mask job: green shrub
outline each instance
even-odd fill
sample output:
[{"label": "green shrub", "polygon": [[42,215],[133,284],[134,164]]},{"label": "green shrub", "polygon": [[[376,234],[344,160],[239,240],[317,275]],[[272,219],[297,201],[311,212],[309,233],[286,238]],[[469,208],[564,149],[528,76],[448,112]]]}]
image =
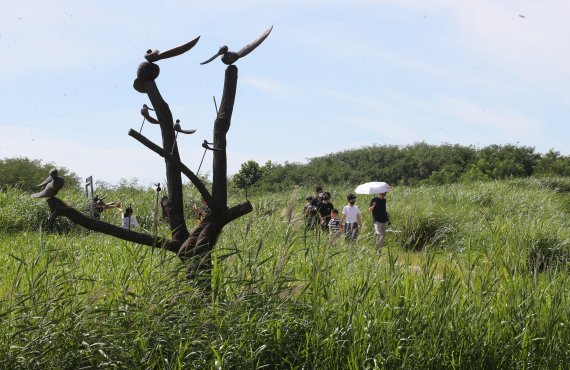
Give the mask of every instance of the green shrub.
[{"label": "green shrub", "polygon": [[9,188],[16,188],[27,191],[32,192],[38,191],[37,184],[41,183],[48,175],[52,168],[56,168],[59,172],[59,176],[63,177],[65,181],[65,185],[67,189],[79,189],[80,180],[77,175],[66,168],[62,167],[50,162],[43,164],[41,160],[33,160],[26,158],[6,158],[0,160],[0,190],[4,191]]},{"label": "green shrub", "polygon": [[[14,188],[10,188],[0,193],[0,214],[2,215],[0,219],[0,233],[11,233],[25,231],[38,231],[41,225],[45,226],[49,218],[50,211],[48,206],[44,199],[35,199],[31,198],[29,193]],[[54,225],[54,230],[58,232],[67,232],[76,227],[73,223],[66,218],[62,217],[58,217]]]},{"label": "green shrub", "polygon": [[561,193],[570,193],[570,181],[566,178],[538,178],[537,181],[538,185],[543,188],[550,189],[554,190]]},{"label": "green shrub", "polygon": [[444,246],[453,229],[452,223],[448,220],[439,216],[422,215],[418,216],[409,216],[398,235],[399,242],[403,249],[411,251],[421,251],[431,248]]},{"label": "green shrub", "polygon": [[560,240],[556,235],[539,235],[532,239],[531,240],[531,245],[528,254],[528,260],[529,268],[535,273],[544,271],[555,268],[564,268],[568,269],[570,266],[570,252],[568,240]]}]

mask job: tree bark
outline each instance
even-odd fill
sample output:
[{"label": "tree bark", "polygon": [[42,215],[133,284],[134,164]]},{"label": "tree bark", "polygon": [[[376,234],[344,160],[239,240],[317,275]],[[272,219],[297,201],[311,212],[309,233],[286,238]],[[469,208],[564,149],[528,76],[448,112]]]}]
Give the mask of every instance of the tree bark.
[{"label": "tree bark", "polygon": [[192,258],[188,270],[189,277],[194,277],[199,273],[209,269],[211,253],[224,226],[228,223],[252,211],[253,207],[249,201],[228,209],[227,202],[227,176],[226,135],[230,127],[234,104],[237,84],[238,70],[236,66],[230,65],[226,69],[222,99],[214,124],[213,145],[215,149],[222,149],[213,151],[213,178],[212,193],[213,203],[208,203],[212,212],[193,230],[189,238],[182,244],[178,255],[182,258]]},{"label": "tree bark", "polygon": [[230,127],[236,93],[238,70],[235,65],[231,65],[226,68],[223,95],[214,125],[213,140],[214,148],[221,149],[220,151],[213,151],[213,185],[212,194],[214,198],[223,209],[227,208],[227,174],[226,135]]},{"label": "tree bark", "polygon": [[[184,218],[183,203],[183,191],[182,186],[181,173],[177,166],[170,159],[165,157],[167,185],[168,193],[171,205],[169,216],[169,224],[175,240],[182,241],[188,238],[189,234]],[[180,161],[179,153],[177,147],[173,149],[175,141],[175,137],[174,124],[171,112],[168,105],[164,100],[161,95],[154,80],[145,81],[145,89],[150,100],[155,110],[161,129],[163,149],[169,153],[173,152],[173,157]]]}]

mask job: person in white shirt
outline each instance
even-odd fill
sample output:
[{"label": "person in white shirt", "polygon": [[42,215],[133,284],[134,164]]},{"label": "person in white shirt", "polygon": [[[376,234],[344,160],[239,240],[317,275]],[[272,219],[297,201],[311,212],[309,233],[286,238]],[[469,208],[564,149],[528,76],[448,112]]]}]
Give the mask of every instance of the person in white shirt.
[{"label": "person in white shirt", "polygon": [[121,227],[127,229],[132,230],[139,226],[138,222],[136,218],[133,214],[133,210],[131,207],[127,207],[124,214],[123,215]]},{"label": "person in white shirt", "polygon": [[341,225],[344,226],[345,235],[346,241],[356,241],[358,237],[359,231],[359,227],[361,224],[361,213],[357,205],[355,205],[356,201],[356,196],[353,194],[349,194],[347,197],[349,204],[343,208],[342,213]]}]

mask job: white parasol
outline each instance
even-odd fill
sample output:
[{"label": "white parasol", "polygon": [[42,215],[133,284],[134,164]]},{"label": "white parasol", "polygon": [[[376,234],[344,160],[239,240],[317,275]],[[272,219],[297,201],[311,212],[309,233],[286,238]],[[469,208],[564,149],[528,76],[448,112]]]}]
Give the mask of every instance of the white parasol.
[{"label": "white parasol", "polygon": [[358,194],[372,194],[385,193],[391,190],[391,187],[385,182],[370,182],[359,185],[354,191]]}]

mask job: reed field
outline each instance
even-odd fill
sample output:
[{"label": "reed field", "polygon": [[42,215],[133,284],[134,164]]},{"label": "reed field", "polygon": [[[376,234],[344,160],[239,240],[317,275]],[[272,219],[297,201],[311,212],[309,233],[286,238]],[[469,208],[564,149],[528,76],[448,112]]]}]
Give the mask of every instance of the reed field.
[{"label": "reed field", "polygon": [[[45,200],[31,199],[28,193],[10,188],[0,196],[0,369],[55,369],[112,368],[139,369],[379,369],[465,369],[510,368],[568,369],[570,362],[570,178],[531,178],[422,187],[396,187],[386,196],[391,217],[386,246],[379,252],[375,250],[371,216],[366,210],[371,196],[359,195],[356,204],[362,209],[364,224],[358,243],[330,243],[327,235],[305,229],[302,212],[305,196],[313,193],[312,187],[267,194],[249,192],[254,211],[226,226],[214,252],[213,267],[208,287],[186,279],[185,263],[170,253],[84,230],[60,217],[54,233],[46,233],[41,226],[49,217]],[[118,199],[132,206],[144,229],[151,231],[156,192],[122,186],[103,190],[107,201]],[[324,186],[340,211],[355,186]],[[86,202],[81,193],[63,189],[59,198],[81,210]],[[188,186],[185,197],[189,227],[194,221],[190,207],[200,196]],[[120,220],[117,210],[106,210],[103,219],[118,224]],[[230,205],[244,201],[244,193],[235,190],[229,198]],[[167,225],[161,224],[158,233],[169,236]]]}]

